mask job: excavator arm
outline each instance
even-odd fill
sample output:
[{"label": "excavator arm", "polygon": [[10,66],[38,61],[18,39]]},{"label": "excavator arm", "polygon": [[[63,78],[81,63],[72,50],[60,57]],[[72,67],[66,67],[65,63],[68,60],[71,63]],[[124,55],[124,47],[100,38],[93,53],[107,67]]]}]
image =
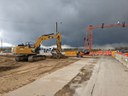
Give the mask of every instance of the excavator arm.
[{"label": "excavator arm", "polygon": [[49,34],[43,35],[37,39],[34,45],[34,47],[35,49],[39,47],[43,41],[49,40],[52,39],[56,39],[56,41],[57,49],[61,51],[61,35],[59,31],[57,34],[51,33],[53,34]]},{"label": "excavator arm", "polygon": [[56,39],[56,43],[57,47],[56,50],[59,52],[61,52],[61,35],[59,31],[57,34],[51,33],[53,34],[48,34],[40,36],[36,41],[34,45],[35,53],[37,49],[38,50],[43,41],[49,40],[52,39]]}]

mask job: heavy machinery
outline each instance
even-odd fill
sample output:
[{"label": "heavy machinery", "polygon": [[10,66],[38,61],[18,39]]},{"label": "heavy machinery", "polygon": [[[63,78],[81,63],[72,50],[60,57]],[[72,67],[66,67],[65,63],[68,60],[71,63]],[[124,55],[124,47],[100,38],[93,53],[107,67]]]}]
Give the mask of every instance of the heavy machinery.
[{"label": "heavy machinery", "polygon": [[60,32],[55,33],[57,34],[51,33],[53,34],[46,34],[39,37],[34,44],[27,43],[25,44],[20,44],[17,46],[13,48],[13,52],[15,56],[15,60],[18,61],[35,61],[39,60],[46,59],[46,56],[44,55],[40,55],[39,52],[40,50],[40,46],[43,41],[52,39],[56,39],[56,42],[57,48],[52,51],[52,56],[55,58],[60,58],[64,56],[61,54],[61,36]]},{"label": "heavy machinery", "polygon": [[83,57],[85,55],[89,55],[90,52],[87,50],[83,50],[85,49],[81,50],[78,50],[77,53],[77,57]]}]

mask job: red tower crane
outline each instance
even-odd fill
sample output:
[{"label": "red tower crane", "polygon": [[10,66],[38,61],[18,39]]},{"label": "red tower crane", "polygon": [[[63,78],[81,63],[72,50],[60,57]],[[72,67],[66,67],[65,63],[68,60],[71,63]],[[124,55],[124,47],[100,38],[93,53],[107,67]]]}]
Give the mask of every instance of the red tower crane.
[{"label": "red tower crane", "polygon": [[91,25],[87,26],[86,30],[85,43],[85,49],[91,51],[92,47],[92,43],[93,35],[92,33],[94,29],[100,28],[104,29],[102,28],[106,28],[119,27],[128,27],[128,25],[127,23],[126,25],[124,21],[121,25],[119,22],[116,24],[110,24],[106,25],[103,23],[100,25],[94,25],[96,26]]}]

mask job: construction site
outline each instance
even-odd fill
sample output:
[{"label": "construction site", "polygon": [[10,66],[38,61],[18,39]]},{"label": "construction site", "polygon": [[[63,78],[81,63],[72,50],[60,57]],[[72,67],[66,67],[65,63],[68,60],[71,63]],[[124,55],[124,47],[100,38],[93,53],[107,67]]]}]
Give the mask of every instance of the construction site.
[{"label": "construction site", "polygon": [[[80,0],[79,2],[76,0],[71,0],[70,2],[67,0],[55,0],[54,2],[50,0],[33,0],[29,1],[21,0],[14,0],[15,2],[0,1],[0,13],[2,14],[0,17],[0,96],[128,96],[128,41],[127,36],[128,26],[126,17],[126,11],[124,10],[127,3],[118,2],[116,1],[117,7],[114,3],[110,4],[110,2],[100,0],[96,2]],[[120,4],[123,4],[122,8],[119,8]],[[90,3],[93,6],[90,9]],[[100,23],[103,21],[105,23]],[[115,0],[111,1],[115,2]]]},{"label": "construction site", "polygon": [[[28,43],[24,44],[20,44],[12,48],[11,47],[11,52],[4,52],[1,48],[0,65],[0,96],[100,96],[98,95],[107,96],[127,96],[128,92],[127,90],[128,86],[128,68],[127,70],[128,64],[128,54],[126,51],[125,53],[118,50],[102,50],[96,49],[98,50],[92,48],[92,39],[93,41],[92,31],[97,28],[101,28],[122,27],[128,27],[128,24],[123,23],[121,24],[112,24],[108,25],[102,24],[97,26],[89,25],[86,32],[84,44],[85,45],[83,50],[74,49],[64,50],[61,47],[62,37],[60,31],[55,34],[46,34],[39,37],[33,45]],[[40,53],[40,44],[44,41],[50,39],[56,39],[56,47],[51,50],[49,54],[45,55],[45,53]]]}]

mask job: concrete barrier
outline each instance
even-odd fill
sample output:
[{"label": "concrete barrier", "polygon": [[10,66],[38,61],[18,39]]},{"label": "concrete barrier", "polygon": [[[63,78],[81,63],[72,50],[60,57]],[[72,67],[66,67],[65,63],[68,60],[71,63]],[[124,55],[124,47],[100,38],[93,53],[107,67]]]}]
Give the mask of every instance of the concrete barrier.
[{"label": "concrete barrier", "polygon": [[120,54],[118,54],[116,53],[114,57],[116,58],[114,59],[116,59],[120,62],[125,66],[128,68],[128,57],[124,55]]}]

